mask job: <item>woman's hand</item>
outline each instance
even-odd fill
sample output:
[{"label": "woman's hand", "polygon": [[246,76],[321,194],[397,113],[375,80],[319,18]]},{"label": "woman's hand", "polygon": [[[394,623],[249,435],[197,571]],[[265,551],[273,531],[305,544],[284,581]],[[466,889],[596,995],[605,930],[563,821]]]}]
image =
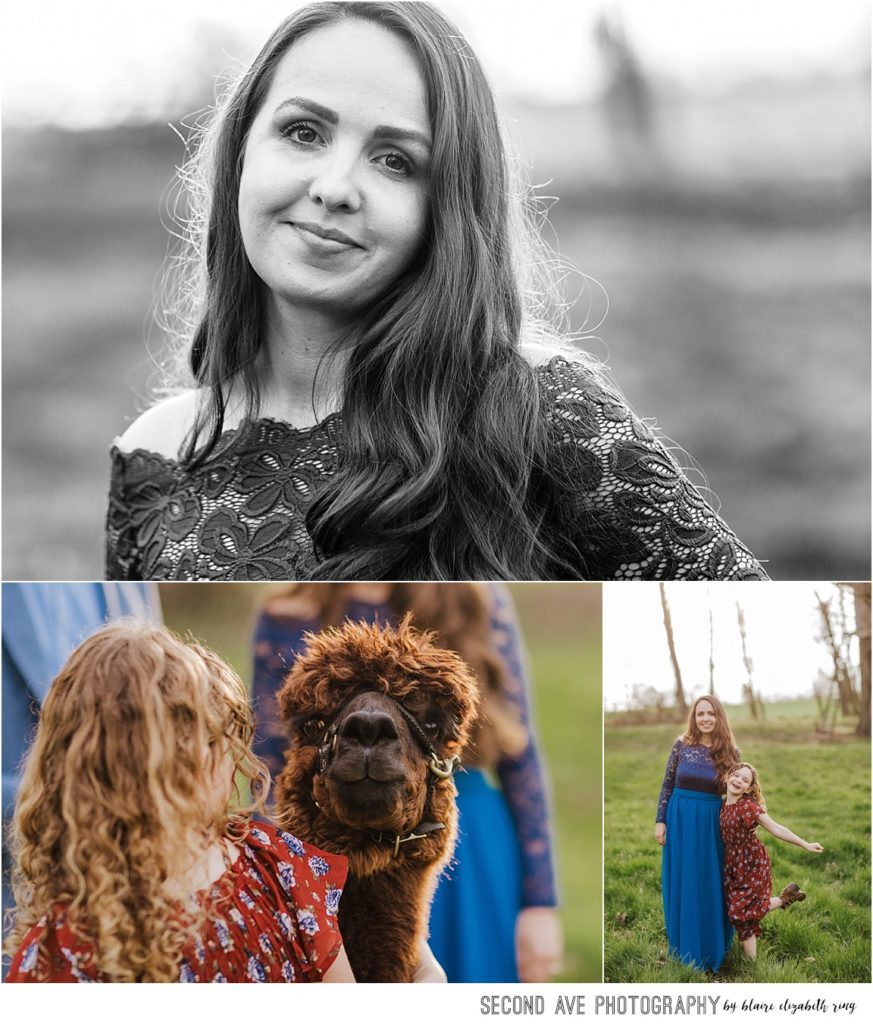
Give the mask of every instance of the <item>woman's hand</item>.
[{"label": "woman's hand", "polygon": [[561,923],[556,909],[551,907],[529,907],[521,910],[516,921],[516,956],[520,982],[533,983],[547,982],[562,969],[564,944]]},{"label": "woman's hand", "polygon": [[664,846],[666,845],[666,824],[661,822],[660,822],[655,825],[654,836],[659,845]]},{"label": "woman's hand", "polygon": [[822,853],[824,849],[822,845],[816,842],[810,843],[808,842],[803,845],[807,851],[813,853]]},{"label": "woman's hand", "polygon": [[413,979],[414,983],[447,983],[445,971],[436,959],[427,942],[423,939],[419,946],[419,958]]}]

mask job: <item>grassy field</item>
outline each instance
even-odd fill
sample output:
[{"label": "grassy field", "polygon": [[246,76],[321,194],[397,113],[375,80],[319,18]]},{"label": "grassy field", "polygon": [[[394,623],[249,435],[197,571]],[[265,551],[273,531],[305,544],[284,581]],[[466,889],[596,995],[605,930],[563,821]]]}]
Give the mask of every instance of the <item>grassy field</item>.
[{"label": "grassy field", "polygon": [[814,729],[814,701],[769,705],[767,723],[752,723],[741,708],[728,710],[744,757],[758,768],[771,817],[809,841],[820,841],[826,850],[820,857],[782,842],[759,829],[772,861],[774,890],[794,880],[808,893],[807,900],[785,912],[776,911],[765,917],[756,962],[745,961],[736,939],[718,975],[705,975],[668,958],[660,891],[660,848],[652,838],[659,789],[669,749],[681,729],[680,725],[622,726],[620,716],[607,716],[605,735],[605,941],[604,974],[608,982],[865,982],[870,981],[870,744],[853,738],[848,727],[831,740],[824,740]]},{"label": "grassy field", "polygon": [[[517,584],[512,589],[529,650],[535,715],[542,753],[552,782],[560,895],[566,942],[565,970],[559,981],[596,982],[601,981],[601,718],[600,586],[594,585]],[[160,589],[167,624],[179,632],[191,631],[230,661],[245,680],[251,680],[250,639],[257,608],[268,588],[253,584],[167,584]]]}]

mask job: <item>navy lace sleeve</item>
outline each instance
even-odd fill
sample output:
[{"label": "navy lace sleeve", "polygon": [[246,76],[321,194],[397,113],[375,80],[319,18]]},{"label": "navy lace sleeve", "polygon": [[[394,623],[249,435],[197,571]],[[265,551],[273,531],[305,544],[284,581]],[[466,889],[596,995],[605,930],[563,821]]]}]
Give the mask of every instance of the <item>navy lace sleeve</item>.
[{"label": "navy lace sleeve", "polygon": [[522,906],[556,906],[557,897],[549,798],[532,719],[528,668],[526,654],[509,593],[504,587],[495,584],[490,587],[493,602],[491,614],[495,648],[505,667],[504,692],[507,700],[515,709],[528,734],[529,740],[523,752],[514,758],[504,757],[498,762],[497,773],[513,819],[522,855],[523,885]]},{"label": "navy lace sleeve", "polygon": [[557,500],[556,525],[559,548],[567,544],[566,562],[582,561],[580,576],[590,579],[742,580],[767,578],[759,563],[691,483],[652,425],[636,417],[620,395],[587,366],[556,357],[538,371],[542,392],[548,409],[556,468],[566,484]]},{"label": "navy lace sleeve", "polygon": [[664,778],[660,792],[656,819],[656,823],[666,823],[666,808],[675,785],[677,771],[681,752],[684,746],[682,739],[677,739],[672,748],[666,766]]},{"label": "navy lace sleeve", "polygon": [[256,625],[254,641],[254,666],[252,688],[252,701],[257,725],[253,747],[254,751],[267,765],[273,778],[283,769],[288,739],[278,707],[277,694],[298,653],[303,648],[303,633],[316,627],[316,623],[272,615],[265,612],[260,615]]}]

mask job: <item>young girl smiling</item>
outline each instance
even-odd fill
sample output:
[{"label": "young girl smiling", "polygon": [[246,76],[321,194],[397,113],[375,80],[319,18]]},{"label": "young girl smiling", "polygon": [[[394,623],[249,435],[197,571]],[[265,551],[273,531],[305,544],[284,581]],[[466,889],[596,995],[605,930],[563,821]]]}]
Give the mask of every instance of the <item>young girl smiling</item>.
[{"label": "young girl smiling", "polygon": [[773,909],[786,907],[807,897],[794,882],[787,885],[776,898],[772,896],[771,863],[764,845],[757,837],[757,825],[761,825],[775,837],[814,853],[824,852],[820,843],[806,841],[772,819],[767,813],[756,770],[750,763],[738,762],[732,766],[726,776],[726,797],[720,813],[720,828],[725,850],[724,889],[729,918],[739,936],[745,956],[754,960],[757,950],[757,937],[761,934],[760,921]]}]

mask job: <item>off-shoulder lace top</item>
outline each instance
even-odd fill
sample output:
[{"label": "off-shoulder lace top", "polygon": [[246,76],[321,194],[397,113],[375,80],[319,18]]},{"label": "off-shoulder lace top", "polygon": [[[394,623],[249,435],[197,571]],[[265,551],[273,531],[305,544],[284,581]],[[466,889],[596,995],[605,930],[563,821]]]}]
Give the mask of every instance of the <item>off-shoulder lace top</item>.
[{"label": "off-shoulder lace top", "polygon": [[[686,744],[680,737],[674,744],[670,752],[660,793],[656,818],[657,823],[666,822],[667,805],[675,788],[717,794],[721,793],[721,784],[719,772],[712,758],[709,748],[701,744]],[[739,751],[735,750],[735,755],[739,759]]]},{"label": "off-shoulder lace top", "polygon": [[[319,485],[335,473],[341,449],[341,414],[333,414],[311,429],[300,429],[272,419],[258,419],[223,435],[220,450],[192,471],[170,458],[140,449],[127,453],[113,447],[107,527],[106,572],[107,579],[226,580],[309,579],[320,561],[305,523],[305,511]],[[689,481],[651,426],[636,417],[617,393],[584,366],[558,357],[536,370],[553,437],[555,465],[567,483],[550,512],[556,528],[583,561],[575,568],[574,579],[766,579],[759,564]]]}]

